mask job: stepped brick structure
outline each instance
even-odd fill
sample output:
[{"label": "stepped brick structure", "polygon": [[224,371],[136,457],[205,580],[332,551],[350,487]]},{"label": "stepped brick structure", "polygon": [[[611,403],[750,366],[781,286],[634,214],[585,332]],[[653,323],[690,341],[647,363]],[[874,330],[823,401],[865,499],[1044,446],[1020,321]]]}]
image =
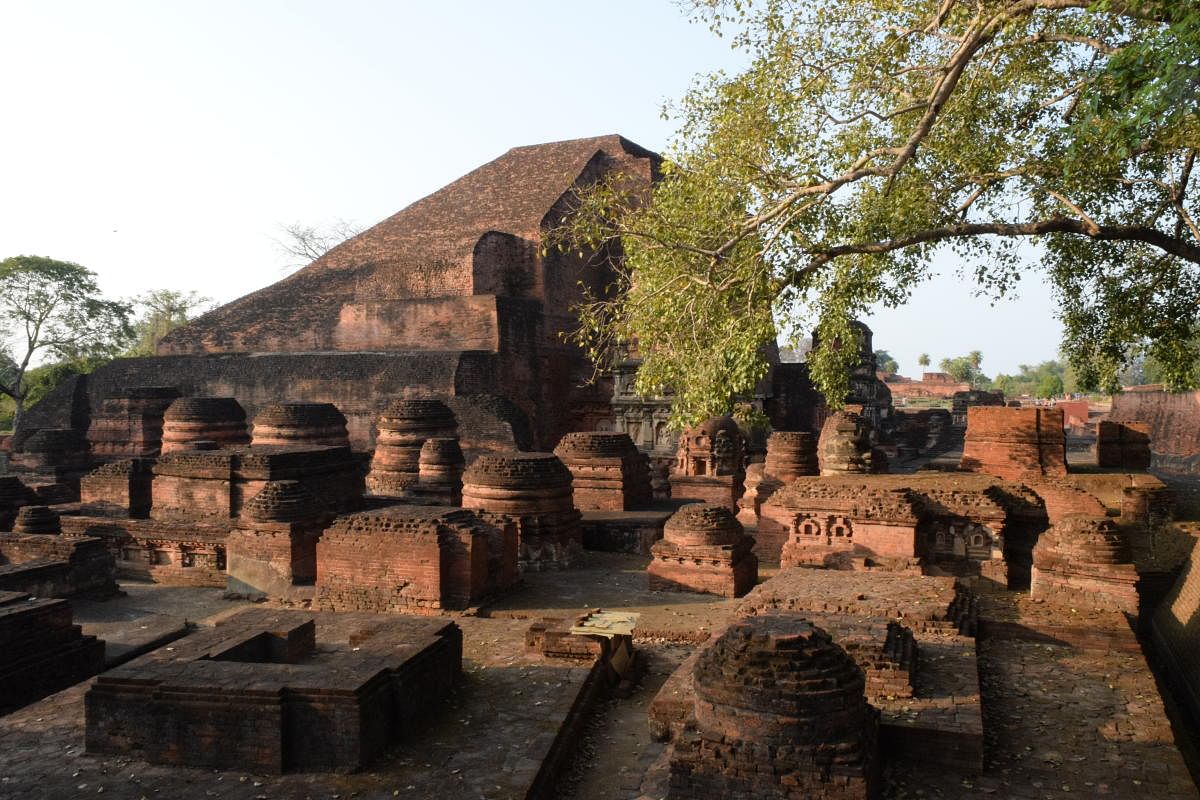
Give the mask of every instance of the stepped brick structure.
[{"label": "stepped brick structure", "polygon": [[452,621],[358,616],[342,621],[311,614],[248,609],[220,624],[104,673],[85,694],[86,748],[89,753],[134,755],[151,763],[266,773],[292,771],[354,771],[367,766],[396,742],[413,734],[447,696],[461,672],[462,634]]},{"label": "stepped brick structure", "polygon": [[571,473],[558,457],[551,453],[510,453],[483,454],[469,466],[464,475],[463,506],[493,515],[503,515],[516,520],[519,533],[519,562],[522,569],[537,570],[570,567],[578,560],[582,549],[581,515],[574,505]]},{"label": "stepped brick structure", "polygon": [[89,678],[103,669],[105,645],[95,637],[82,635],[80,627],[74,624],[70,602],[60,599],[32,598],[26,593],[0,590],[0,715]]},{"label": "stepped brick structure", "polygon": [[513,524],[487,522],[469,511],[442,507],[394,506],[337,518],[317,543],[316,603],[322,608],[338,611],[433,613],[443,609],[463,609],[510,587],[517,577],[517,530]]},{"label": "stepped brick structure", "polygon": [[425,441],[420,450],[417,484],[409,488],[409,494],[414,495],[422,503],[430,505],[460,506],[462,502],[462,478],[465,467],[465,458],[457,438],[432,438]]},{"label": "stepped brick structure", "polygon": [[182,394],[175,387],[134,387],[119,395],[102,400],[92,417],[87,432],[87,438],[93,460],[102,462],[117,459],[157,456],[161,450],[165,410]]},{"label": "stepped brick structure", "polygon": [[19,534],[61,534],[60,516],[57,512],[46,506],[36,505],[34,506],[25,506],[19,509],[12,528],[13,532]]},{"label": "stepped brick structure", "polygon": [[1026,480],[1047,477],[1053,478],[1066,476],[1065,439],[1062,410],[1047,408],[1017,408],[977,406],[970,408],[967,414],[967,430],[960,468],[967,471],[982,472],[1008,480]]},{"label": "stepped brick structure", "polygon": [[1152,456],[1149,424],[1136,422],[1118,422],[1110,420],[1101,420],[1097,426],[1095,450],[1097,465],[1106,468],[1117,468],[1135,470],[1145,470],[1151,466]]},{"label": "stepped brick structure", "polygon": [[746,441],[737,424],[730,415],[713,418],[696,427],[687,429],[680,435],[675,468],[670,477],[671,498],[724,504],[736,513],[744,489]]},{"label": "stepped brick structure", "polygon": [[942,569],[976,571],[1014,588],[1028,587],[1033,545],[1048,523],[1045,505],[1039,496],[1023,485],[1004,482],[983,475],[935,474],[799,478],[777,492],[762,507],[762,517],[789,533],[781,555],[781,565],[850,566],[863,559],[877,566],[906,570],[923,563],[940,565]]},{"label": "stepped brick structure", "polygon": [[273,403],[260,411],[254,419],[252,441],[254,445],[300,446],[350,446],[345,417],[332,403],[298,402]]},{"label": "stepped brick structure", "polygon": [[184,397],[172,402],[164,413],[161,453],[164,455],[189,448],[196,442],[214,442],[218,448],[250,444],[250,439],[246,425],[246,412],[234,397]]},{"label": "stepped brick structure", "polygon": [[226,538],[227,586],[230,593],[244,596],[290,598],[294,587],[315,584],[317,569],[316,544],[329,520],[319,501],[297,480],[270,481],[244,506],[237,525]]},{"label": "stepped brick structure", "polygon": [[[589,290],[602,293],[615,277],[603,254],[545,247],[547,232],[572,212],[570,200],[575,189],[617,173],[636,187],[648,187],[659,175],[660,157],[622,137],[611,135],[514,148],[336,247],[306,267],[266,287],[205,314],[168,334],[159,344],[157,357],[119,360],[65,384],[26,418],[32,428],[86,425],[87,413],[130,386],[163,385],[186,387],[189,394],[230,394],[252,415],[279,399],[335,403],[347,417],[351,444],[359,451],[373,448],[372,425],[395,397],[496,398],[514,406],[529,421],[530,441],[509,440],[503,447],[549,450],[567,431],[592,430],[610,418],[611,381],[588,382],[594,368],[580,349],[559,336],[577,323],[574,310]],[[475,450],[474,418],[460,421],[464,451]],[[489,411],[480,422],[503,424],[507,419]]]},{"label": "stepped brick structure", "polygon": [[452,411],[440,400],[398,400],[389,405],[379,420],[376,447],[366,485],[374,495],[401,496],[407,488],[418,483],[421,448],[426,440],[432,438],[452,438],[457,436],[457,422]]},{"label": "stepped brick structure", "polygon": [[696,735],[676,741],[670,764],[670,799],[675,800],[714,800],[736,797],[798,800],[806,798],[867,800],[876,797],[879,785],[878,714],[866,702],[864,673],[824,630],[791,617],[767,615],[736,621],[697,660],[694,669]]},{"label": "stepped brick structure", "polygon": [[1041,536],[1034,550],[1032,593],[1033,597],[1068,606],[1108,611],[1120,611],[1135,617],[1138,610],[1137,575],[1129,545],[1115,523],[1109,518],[1072,515],[1057,522]]},{"label": "stepped brick structure", "polygon": [[637,448],[627,434],[598,432],[566,433],[554,451],[572,473],[575,506],[582,510],[626,511],[649,506],[653,499],[648,460]]},{"label": "stepped brick structure", "polygon": [[821,475],[859,474],[872,472],[871,427],[861,415],[853,411],[846,410],[832,414],[823,424],[818,445],[818,455]]},{"label": "stepped brick structure", "polygon": [[41,597],[69,597],[83,595],[100,598],[109,597],[117,593],[114,559],[102,540],[92,537],[59,535],[57,515],[52,519],[39,520],[40,524],[31,526],[45,529],[45,533],[19,532],[0,534],[0,590],[22,592]]},{"label": "stepped brick structure", "polygon": [[107,513],[117,516],[128,516],[134,518],[144,518],[148,516],[152,503],[153,459],[133,458],[109,462],[84,476],[81,480],[80,500],[82,504],[103,507]]},{"label": "stepped brick structure", "polygon": [[225,519],[238,516],[244,501],[258,493],[267,482],[282,480],[299,480],[327,510],[342,512],[358,508],[364,491],[360,462],[347,447],[255,447],[227,450],[178,450],[162,455],[154,465],[152,518],[161,520],[178,519]]},{"label": "stepped brick structure", "polygon": [[717,504],[688,504],[674,514],[664,525],[664,538],[652,546],[652,560],[647,569],[648,585],[651,590],[675,590],[714,594],[727,597],[740,597],[753,588],[757,581],[758,558],[751,552],[754,542],[753,538],[746,536],[742,525],[727,507]]}]

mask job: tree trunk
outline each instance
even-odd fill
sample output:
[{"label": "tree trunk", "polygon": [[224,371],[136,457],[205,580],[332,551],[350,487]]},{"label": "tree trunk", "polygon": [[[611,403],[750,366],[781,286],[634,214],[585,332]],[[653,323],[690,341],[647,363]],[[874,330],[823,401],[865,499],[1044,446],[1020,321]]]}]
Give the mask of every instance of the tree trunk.
[{"label": "tree trunk", "polygon": [[13,397],[15,407],[13,419],[13,439],[18,440],[18,435],[21,430],[24,414],[24,403],[25,397]]}]

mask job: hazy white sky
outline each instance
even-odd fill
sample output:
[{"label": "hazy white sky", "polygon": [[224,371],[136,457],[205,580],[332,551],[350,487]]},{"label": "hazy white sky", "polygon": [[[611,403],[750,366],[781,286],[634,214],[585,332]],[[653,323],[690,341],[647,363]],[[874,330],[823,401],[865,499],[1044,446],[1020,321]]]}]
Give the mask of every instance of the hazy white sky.
[{"label": "hazy white sky", "polygon": [[[273,241],[282,222],[325,223],[340,218],[371,225],[513,146],[616,132],[652,149],[662,149],[673,130],[659,115],[663,102],[681,95],[694,74],[739,63],[726,44],[689,20],[671,0],[543,0],[408,2],[277,0],[0,2],[0,256],[35,254],[79,262],[96,271],[107,294],[125,297],[152,288],[194,289],[222,303],[279,279],[285,262]],[[1055,357],[1060,334],[1044,284],[1030,280],[1018,299],[993,308],[971,297],[971,283],[949,276],[920,288],[909,307],[871,316],[877,347],[890,350],[906,373],[916,374],[918,353],[939,358],[981,349],[989,375]]]}]

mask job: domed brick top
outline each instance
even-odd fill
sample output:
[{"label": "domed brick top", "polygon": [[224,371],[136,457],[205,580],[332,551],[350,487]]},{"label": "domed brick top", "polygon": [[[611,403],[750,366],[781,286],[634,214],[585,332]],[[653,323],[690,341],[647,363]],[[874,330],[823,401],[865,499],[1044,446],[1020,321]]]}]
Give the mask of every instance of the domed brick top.
[{"label": "domed brick top", "polygon": [[1052,561],[1092,565],[1112,565],[1129,564],[1133,561],[1130,546],[1114,521],[1106,517],[1097,517],[1073,513],[1064,517],[1041,535],[1034,550],[1034,566],[1045,567]]},{"label": "domed brick top", "polygon": [[457,430],[457,421],[451,409],[441,400],[433,399],[399,399],[391,402],[382,413],[377,426],[381,434],[385,431],[401,431],[418,430],[441,431],[440,436],[453,436]]},{"label": "domed brick top", "polygon": [[793,616],[767,614],[734,622],[713,646],[702,652],[694,668],[697,726],[703,738],[718,741],[747,741],[762,745],[785,745],[800,749],[819,748],[837,765],[850,766],[871,758],[867,750],[873,720],[864,695],[865,675],[852,659],[824,630]]},{"label": "domed brick top", "polygon": [[786,483],[797,477],[820,474],[817,452],[817,438],[809,432],[777,431],[771,434],[767,443],[767,451],[763,472],[767,475]]},{"label": "domed brick top", "polygon": [[638,451],[631,438],[626,433],[594,432],[572,432],[564,435],[554,450],[555,455],[566,461],[601,459],[621,459],[636,455]]},{"label": "domed brick top", "polygon": [[458,467],[460,471],[465,465],[465,457],[457,438],[438,437],[426,440],[420,450],[419,463],[423,474],[427,467],[446,468]]},{"label": "domed brick top", "polygon": [[173,401],[164,414],[162,445],[162,454],[189,448],[197,441],[214,441],[220,446],[234,446],[250,444],[246,424],[246,413],[236,399],[231,397],[186,397]]},{"label": "domed brick top", "polygon": [[35,506],[25,506],[19,509],[13,527],[13,533],[30,534],[57,534],[61,532],[61,526],[59,514],[45,505],[37,505]]},{"label": "domed brick top", "polygon": [[252,522],[292,522],[310,520],[320,514],[320,506],[317,500],[301,482],[293,480],[269,481],[253,498],[248,501],[242,511],[242,515]]},{"label": "domed brick top", "polygon": [[554,453],[509,451],[500,453],[486,453],[479,456],[467,469],[463,478],[466,485],[519,490],[534,490],[571,487],[572,473]]},{"label": "domed brick top", "polygon": [[724,432],[730,436],[740,436],[741,433],[737,423],[732,416],[727,414],[722,416],[710,418],[699,425],[688,430],[694,434],[704,433],[711,438],[715,438],[719,433]]},{"label": "domed brick top", "polygon": [[257,445],[312,445],[349,446],[346,417],[332,403],[302,402],[286,402],[268,405],[254,418],[253,443]]},{"label": "domed brick top", "polygon": [[833,414],[826,421],[821,431],[818,448],[821,475],[830,475],[846,473],[867,473],[871,471],[870,450],[870,424],[860,415],[854,412],[842,411]]},{"label": "domed brick top", "polygon": [[667,520],[664,527],[664,539],[672,544],[682,547],[697,546],[715,547],[736,545],[744,538],[744,528],[729,508],[724,505],[709,503],[695,503],[684,506]]}]

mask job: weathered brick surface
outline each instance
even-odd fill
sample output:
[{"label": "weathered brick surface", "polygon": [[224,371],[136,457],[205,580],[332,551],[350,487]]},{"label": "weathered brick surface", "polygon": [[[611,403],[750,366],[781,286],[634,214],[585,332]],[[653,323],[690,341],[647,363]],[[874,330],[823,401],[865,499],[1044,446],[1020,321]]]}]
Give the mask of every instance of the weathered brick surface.
[{"label": "weathered brick surface", "polygon": [[0,590],[0,715],[90,677],[102,669],[104,662],[104,643],[91,636],[83,636],[79,626],[73,624],[71,606],[67,601],[59,599],[31,598],[29,594]]},{"label": "weathered brick surface", "polygon": [[9,474],[0,476],[0,530],[10,530],[19,508],[25,505],[36,504],[37,496],[18,476]]},{"label": "weathered brick surface", "polygon": [[975,406],[968,409],[966,436],[960,468],[969,471],[986,473],[1008,480],[1024,480],[1040,476],[1059,478],[1066,476],[1065,435],[1063,425],[1063,413],[1060,409]]},{"label": "weathered brick surface", "polygon": [[170,585],[226,587],[226,542],[231,526],[230,519],[192,519],[185,522],[71,515],[63,517],[64,532],[71,536],[93,536],[102,540],[115,559],[118,577],[147,580]]},{"label": "weathered brick surface", "polygon": [[863,671],[824,631],[798,619],[768,615],[734,622],[697,660],[694,667],[696,731],[677,740],[671,757],[670,798],[874,798],[879,788],[878,715],[865,701]]},{"label": "weathered brick surface", "polygon": [[582,549],[581,515],[574,505],[571,473],[558,457],[550,453],[509,453],[483,454],[473,462],[464,474],[463,507],[509,517],[517,523],[519,534],[519,561],[521,569],[534,570],[570,567],[577,561]]},{"label": "weathered brick surface", "polygon": [[250,444],[246,423],[246,412],[234,397],[185,397],[173,401],[164,413],[161,452],[165,454],[189,448],[194,443],[199,441],[212,442],[221,447]]},{"label": "weathered brick surface", "polygon": [[1157,470],[1186,475],[1200,475],[1200,391],[1173,393],[1165,391],[1161,385],[1127,388],[1114,397],[1108,421],[1128,425],[1145,425],[1150,437],[1154,465]]},{"label": "weathered brick surface", "polygon": [[431,438],[453,438],[457,436],[457,420],[448,407],[440,400],[426,399],[398,400],[388,406],[377,423],[378,434],[367,485],[372,493],[378,495],[400,495],[419,480],[420,453],[425,441]]},{"label": "weathered brick surface", "polygon": [[818,457],[821,475],[857,474],[875,472],[872,460],[873,456],[870,440],[871,428],[866,419],[853,411],[845,410],[830,415],[823,424],[818,443]]},{"label": "weathered brick surface", "polygon": [[741,597],[757,584],[758,561],[752,550],[754,538],[746,536],[742,525],[726,506],[718,504],[691,504],[685,506],[668,519],[664,528],[664,538],[651,547],[652,560],[646,569],[649,589],[699,592],[729,597]]},{"label": "weathered brick surface", "polygon": [[1112,420],[1101,420],[1097,425],[1095,451],[1097,465],[1106,468],[1118,468],[1136,470],[1144,470],[1150,468],[1152,459],[1150,431],[1150,424],[1145,422],[1119,422]]},{"label": "weathered brick surface", "polygon": [[266,406],[255,416],[252,431],[252,443],[256,445],[299,446],[309,445],[326,446],[350,446],[346,417],[331,403],[303,402],[281,402]]},{"label": "weathered brick surface", "polygon": [[133,387],[119,395],[101,400],[97,409],[92,415],[87,431],[87,438],[92,459],[98,461],[142,457],[153,457],[159,454],[162,443],[164,413],[173,401],[181,396],[176,387]]},{"label": "weathered brick surface", "polygon": [[1168,661],[1170,670],[1194,718],[1200,719],[1200,537],[1194,537],[1189,556],[1176,583],[1155,612],[1152,622],[1152,633],[1157,649]]},{"label": "weathered brick surface", "polygon": [[112,461],[86,474],[81,480],[80,503],[109,507],[117,514],[123,513],[136,518],[143,518],[148,516],[152,503],[153,461],[144,457]]},{"label": "weathered brick surface", "polygon": [[736,513],[739,501],[744,491],[744,468],[746,444],[744,436],[730,415],[709,419],[701,425],[686,430],[680,435],[675,465],[670,477],[671,495],[673,499],[723,504]]},{"label": "weathered brick surface", "polygon": [[295,586],[314,584],[317,570],[316,544],[329,520],[316,498],[298,481],[274,481],[266,484],[260,492],[246,504],[238,524],[230,533],[226,540],[228,590],[234,594],[290,599]]},{"label": "weathered brick surface", "polygon": [[1072,515],[1063,518],[1041,535],[1035,548],[1031,592],[1033,597],[1068,607],[1074,606],[1123,612],[1135,617],[1138,609],[1137,572],[1132,562],[1132,553],[1117,525],[1109,518],[1083,515]]},{"label": "weathered brick surface", "polygon": [[516,533],[512,526],[498,527],[465,510],[441,507],[395,506],[337,518],[317,543],[316,602],[320,607],[339,611],[434,613],[440,609],[463,609],[475,604],[485,597],[508,588],[516,578]]},{"label": "weathered brick surface", "polygon": [[[395,741],[411,737],[451,689],[461,671],[462,637],[455,623],[437,620],[361,618],[361,626],[347,641],[327,642],[310,614],[252,610],[101,675],[86,694],[86,745],[89,752],[131,754],[153,763],[243,769],[259,772],[306,771],[353,771],[368,765]],[[314,636],[322,642],[316,653]]]},{"label": "weathered brick surface", "polygon": [[566,434],[553,451],[572,473],[575,506],[581,510],[624,511],[647,507],[653,500],[648,460],[647,456],[638,450],[629,436],[623,433],[578,432]]},{"label": "weathered brick surface", "polygon": [[114,557],[101,539],[85,536],[63,536],[57,533],[45,534],[16,532],[0,535],[0,589],[24,592],[43,597],[69,597],[83,595],[94,597],[108,597],[118,592]]}]

